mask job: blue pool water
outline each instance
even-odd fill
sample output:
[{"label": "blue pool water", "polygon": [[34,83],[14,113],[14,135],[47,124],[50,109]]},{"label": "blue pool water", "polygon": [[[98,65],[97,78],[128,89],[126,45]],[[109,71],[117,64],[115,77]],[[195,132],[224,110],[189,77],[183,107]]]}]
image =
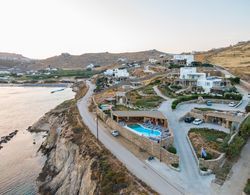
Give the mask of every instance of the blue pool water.
[{"label": "blue pool water", "polygon": [[146,128],[141,125],[137,124],[133,124],[126,126],[128,127],[132,130],[138,134],[148,137],[150,136],[153,137],[160,136],[161,134],[161,132],[159,131]]}]

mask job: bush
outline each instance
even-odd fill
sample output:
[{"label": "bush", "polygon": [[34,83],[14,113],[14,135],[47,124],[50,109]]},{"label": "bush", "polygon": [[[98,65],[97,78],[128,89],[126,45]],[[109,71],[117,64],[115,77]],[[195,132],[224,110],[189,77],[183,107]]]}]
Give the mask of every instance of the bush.
[{"label": "bush", "polygon": [[250,179],[248,179],[247,182],[246,187],[245,185],[244,192],[248,195],[250,195]]},{"label": "bush", "polygon": [[237,135],[238,136],[235,136],[233,140],[228,147],[226,153],[229,158],[234,158],[238,156],[240,154],[241,150],[245,143],[245,140],[241,137]]},{"label": "bush", "polygon": [[207,171],[209,169],[206,167],[201,167],[200,170],[203,171]]},{"label": "bush", "polygon": [[225,99],[239,100],[243,99],[242,98],[242,95],[238,93],[225,93],[224,96]]},{"label": "bush", "polygon": [[180,167],[179,166],[179,164],[177,163],[173,163],[170,165],[176,168]]},{"label": "bush", "polygon": [[232,77],[228,79],[230,80],[232,84],[239,84],[240,82],[240,78],[238,77],[233,77],[235,78]]},{"label": "bush", "polygon": [[213,157],[210,153],[207,152],[206,154],[208,155],[203,159],[207,160],[209,160],[213,159]]},{"label": "bush", "polygon": [[167,148],[167,152],[168,151],[171,153],[176,154],[177,152],[176,148],[174,146],[170,146]]},{"label": "bush", "polygon": [[247,113],[250,112],[250,102],[245,108],[245,110]]},{"label": "bush", "polygon": [[240,127],[240,135],[247,140],[250,136],[250,116],[248,116],[242,123]]}]

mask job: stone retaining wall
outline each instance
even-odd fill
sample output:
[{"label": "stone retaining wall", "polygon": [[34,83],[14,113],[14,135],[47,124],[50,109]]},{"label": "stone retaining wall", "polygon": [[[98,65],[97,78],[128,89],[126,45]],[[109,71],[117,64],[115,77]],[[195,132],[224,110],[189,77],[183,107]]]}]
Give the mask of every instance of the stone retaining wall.
[{"label": "stone retaining wall", "polygon": [[220,154],[220,156],[218,158],[209,160],[206,160],[202,158],[198,158],[194,148],[191,141],[190,140],[188,136],[188,134],[186,137],[190,147],[192,151],[192,153],[195,159],[195,161],[197,164],[197,168],[200,169],[201,167],[205,167],[213,171],[215,171],[223,162],[225,158],[225,153]]},{"label": "stone retaining wall", "polygon": [[[151,155],[154,156],[159,159],[160,159],[161,156],[162,161],[168,165],[174,164],[175,163],[179,163],[179,156],[175,154],[169,152],[165,149],[160,146],[160,143],[158,143],[147,138],[136,134],[132,132],[124,127],[120,126],[120,125],[105,114],[102,110],[97,107],[96,106],[97,110],[96,111],[98,115],[111,129],[111,130],[115,130],[119,131],[120,135],[143,150],[147,152]],[[173,144],[174,138],[175,137],[171,136],[166,139],[162,140],[162,146],[165,146],[165,148]],[[95,105],[95,101],[93,98],[93,102]]]},{"label": "stone retaining wall", "polygon": [[200,167],[205,167],[213,171],[214,171],[218,168],[220,167],[220,166],[223,162],[225,158],[225,153],[222,153],[217,159],[205,160],[203,158],[199,158],[199,163]]}]

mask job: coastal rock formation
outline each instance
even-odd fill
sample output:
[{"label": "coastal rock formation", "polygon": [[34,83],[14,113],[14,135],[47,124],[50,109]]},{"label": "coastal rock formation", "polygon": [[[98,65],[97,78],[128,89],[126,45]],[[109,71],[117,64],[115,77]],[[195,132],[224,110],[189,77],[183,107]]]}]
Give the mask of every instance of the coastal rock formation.
[{"label": "coastal rock formation", "polygon": [[35,124],[28,129],[34,132],[44,130],[48,131],[48,136],[41,146],[40,149],[47,158],[44,166],[37,180],[38,187],[41,194],[97,194],[156,194],[153,191],[135,177],[99,142],[96,139],[82,122],[76,106],[76,99],[67,101],[57,107],[43,117]]}]

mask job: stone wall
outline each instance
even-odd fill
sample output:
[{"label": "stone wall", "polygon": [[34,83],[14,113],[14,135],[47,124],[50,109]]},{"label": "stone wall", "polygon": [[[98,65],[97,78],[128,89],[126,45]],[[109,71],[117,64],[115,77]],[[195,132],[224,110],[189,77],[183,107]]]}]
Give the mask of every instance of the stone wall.
[{"label": "stone wall", "polygon": [[220,154],[220,156],[218,158],[210,160],[206,160],[202,158],[198,158],[194,148],[188,136],[188,134],[186,137],[190,147],[192,151],[192,153],[194,157],[197,164],[197,168],[200,169],[201,167],[205,167],[213,171],[215,171],[223,162],[225,158],[225,153]]},{"label": "stone wall", "polygon": [[201,167],[205,167],[213,171],[215,171],[223,162],[225,158],[225,153],[222,153],[217,159],[207,160],[202,159],[204,158],[199,158],[199,166]]},{"label": "stone wall", "polygon": [[[120,125],[105,114],[102,110],[97,107],[97,113],[100,118],[112,129],[110,130],[115,130],[119,131],[120,135],[143,150],[147,152],[151,155],[157,157],[159,160],[161,156],[162,161],[168,165],[174,164],[175,163],[179,163],[179,156],[175,154],[169,152],[165,149],[160,146],[160,143],[158,143],[147,138],[136,134],[132,132],[124,127],[120,126]],[[171,136],[166,139],[162,140],[162,146],[165,146],[165,148],[173,144],[174,138],[175,137]],[[95,104],[94,98],[93,100],[94,104]]]}]

